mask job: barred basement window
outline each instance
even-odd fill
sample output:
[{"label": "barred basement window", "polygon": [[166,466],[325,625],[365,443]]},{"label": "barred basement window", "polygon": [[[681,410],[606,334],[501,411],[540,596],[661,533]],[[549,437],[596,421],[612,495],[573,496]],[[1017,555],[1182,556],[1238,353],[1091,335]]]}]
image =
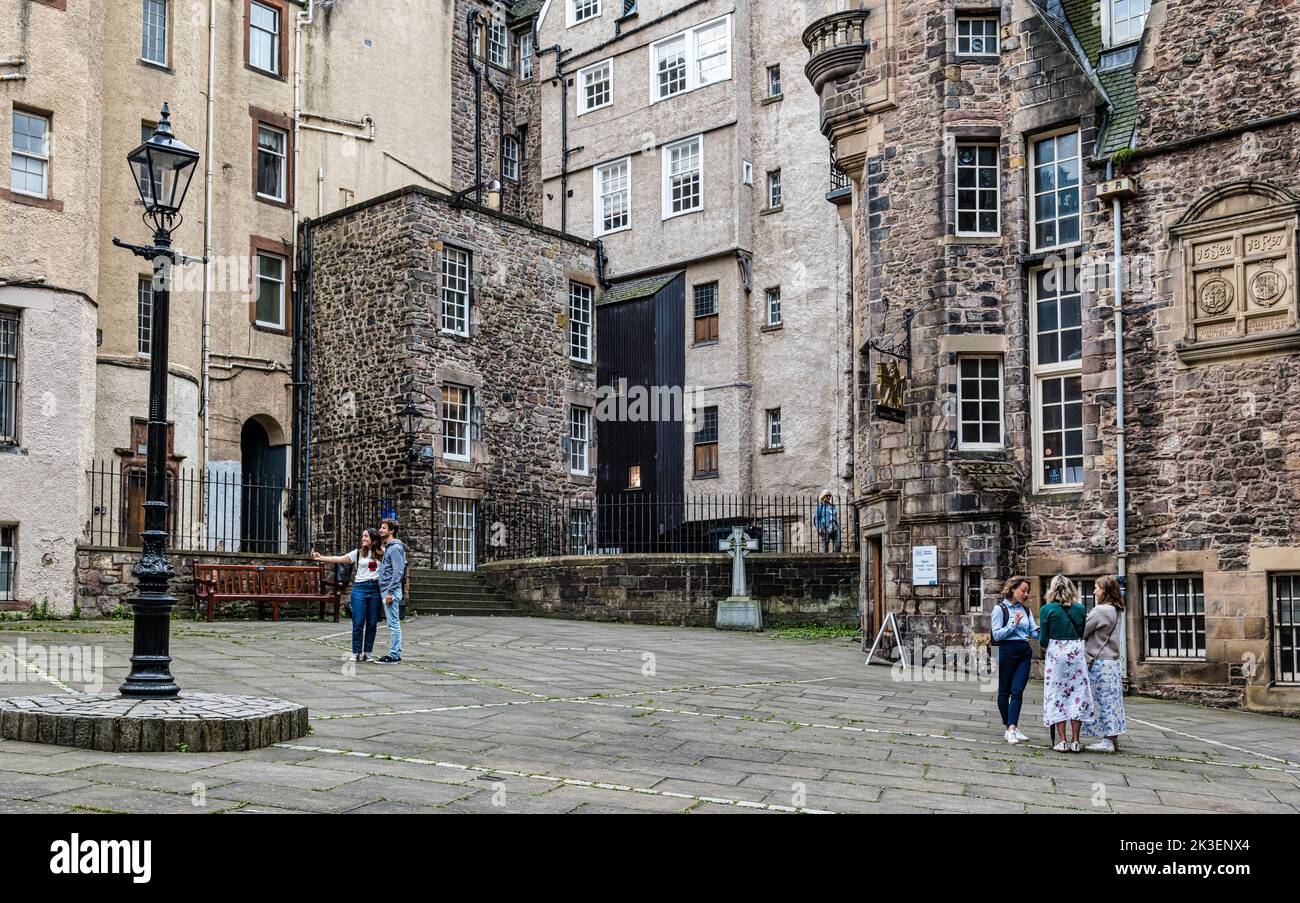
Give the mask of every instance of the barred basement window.
[{"label": "barred basement window", "polygon": [[1146,638],[1145,658],[1205,659],[1205,604],[1202,578],[1187,576],[1144,578],[1144,614]]},{"label": "barred basement window", "polygon": [[15,584],[17,556],[16,533],[16,527],[11,525],[0,526],[0,601],[13,601],[16,597]]},{"label": "barred basement window", "polygon": [[995,236],[999,234],[999,174],[997,145],[983,144],[962,144],[957,146],[956,184],[956,230],[958,235]]},{"label": "barred basement window", "polygon": [[444,458],[466,461],[470,461],[470,422],[471,388],[452,384],[444,384],[442,396],[442,420],[443,454]]},{"label": "barred basement window", "polygon": [[959,17],[956,22],[957,28],[957,53],[961,55],[984,56],[996,56],[1000,53],[999,42],[999,20],[994,17]]},{"label": "barred basement window", "polygon": [[571,359],[586,363],[591,363],[592,335],[592,320],[594,292],[591,286],[576,282],[569,282],[569,355]]},{"label": "barred basement window", "polygon": [[970,567],[966,569],[966,584],[965,588],[968,611],[983,611],[983,593],[982,570],[977,567]]},{"label": "barred basement window", "polygon": [[718,475],[718,409],[715,405],[695,411],[697,425],[694,435],[694,473],[696,477],[714,476]]},{"label": "barred basement window", "polygon": [[138,278],[137,295],[138,323],[138,354],[148,357],[151,353],[153,300],[152,281],[151,277],[143,276]]},{"label": "barred basement window", "polygon": [[1300,684],[1300,573],[1272,575],[1271,584],[1274,631],[1273,656],[1275,682],[1279,684]]},{"label": "barred basement window", "polygon": [[999,450],[1003,447],[1002,434],[1002,409],[1001,358],[997,356],[958,356],[959,442],[959,450]]},{"label": "barred basement window", "polygon": [[716,282],[693,286],[694,316],[694,342],[698,344],[718,341],[718,307],[717,298],[718,286]]},{"label": "barred basement window", "polygon": [[471,253],[452,247],[444,247],[442,254],[441,316],[443,332],[463,336],[469,336],[470,307]]}]

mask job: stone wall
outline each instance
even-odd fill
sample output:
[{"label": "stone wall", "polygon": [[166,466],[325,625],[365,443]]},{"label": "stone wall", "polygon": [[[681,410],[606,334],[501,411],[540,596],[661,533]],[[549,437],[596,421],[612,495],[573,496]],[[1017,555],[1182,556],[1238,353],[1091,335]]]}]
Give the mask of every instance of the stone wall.
[{"label": "stone wall", "polygon": [[[130,610],[126,600],[136,592],[136,583],[132,568],[138,560],[139,550],[81,545],[78,549],[75,575],[76,601],[84,618],[112,617],[120,610]],[[253,553],[227,553],[215,554],[168,551],[168,557],[177,576],[170,582],[170,591],[178,599],[174,615],[181,617],[205,617],[206,603],[198,604],[194,591],[193,568],[195,564],[227,564],[232,565],[299,566],[312,564],[309,559]],[[214,614],[219,618],[256,618],[259,612],[256,603],[219,603]],[[281,608],[281,617],[317,617],[318,608],[316,603],[298,603]],[[332,579],[332,567],[327,567],[326,576]],[[326,615],[332,618],[332,605]]]},{"label": "stone wall", "polygon": [[[606,620],[705,627],[714,625],[717,603],[731,595],[731,560],[725,555],[631,555],[614,557],[580,556],[512,560],[481,565],[477,573],[515,600],[528,605],[534,614],[590,620]],[[751,555],[746,562],[751,595],[761,601],[765,624],[784,623],[857,624],[859,568],[857,555]]]}]

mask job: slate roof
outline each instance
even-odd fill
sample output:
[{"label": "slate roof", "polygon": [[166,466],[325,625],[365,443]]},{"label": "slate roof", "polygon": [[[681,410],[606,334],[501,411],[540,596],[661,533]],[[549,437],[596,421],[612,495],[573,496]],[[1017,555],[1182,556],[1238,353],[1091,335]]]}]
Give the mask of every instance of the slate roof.
[{"label": "slate roof", "polygon": [[509,16],[512,21],[520,20],[532,17],[538,13],[546,0],[518,0],[509,6]]},{"label": "slate roof", "polygon": [[1105,129],[1097,144],[1095,157],[1108,157],[1116,151],[1132,145],[1138,118],[1136,72],[1136,54],[1130,54],[1130,59],[1103,69],[1103,54],[1100,0],[1031,0],[1041,17],[1066,50],[1072,54],[1107,103],[1110,113]]},{"label": "slate roof", "polygon": [[680,271],[613,284],[610,288],[605,291],[599,302],[599,306],[633,300],[651,296],[655,294],[683,273]]}]

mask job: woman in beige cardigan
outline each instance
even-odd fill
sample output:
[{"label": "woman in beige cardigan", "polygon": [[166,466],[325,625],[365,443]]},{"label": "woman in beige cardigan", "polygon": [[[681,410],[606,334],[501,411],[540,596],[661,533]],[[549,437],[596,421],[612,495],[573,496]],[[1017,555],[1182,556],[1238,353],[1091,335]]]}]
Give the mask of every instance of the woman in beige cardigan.
[{"label": "woman in beige cardigan", "polygon": [[1094,594],[1097,604],[1088,615],[1084,630],[1085,649],[1093,698],[1093,716],[1084,725],[1085,734],[1104,738],[1086,748],[1092,752],[1116,752],[1118,735],[1127,732],[1124,714],[1122,669],[1120,659],[1120,621],[1123,616],[1124,601],[1117,579],[1108,575],[1096,580]]}]

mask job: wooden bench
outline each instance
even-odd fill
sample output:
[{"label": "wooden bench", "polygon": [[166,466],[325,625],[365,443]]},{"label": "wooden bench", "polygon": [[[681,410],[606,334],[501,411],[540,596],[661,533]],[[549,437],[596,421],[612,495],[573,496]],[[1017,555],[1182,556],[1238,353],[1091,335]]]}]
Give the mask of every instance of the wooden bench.
[{"label": "wooden bench", "polygon": [[332,603],[334,621],[339,622],[342,586],[335,581],[327,578],[319,565],[290,566],[205,564],[195,563],[194,568],[195,593],[198,599],[206,601],[207,621],[213,621],[215,603],[229,601],[251,601],[259,604],[259,618],[263,616],[265,603],[271,604],[273,621],[279,621],[280,605],[291,602],[316,602],[319,606],[319,618],[324,620],[327,605]]}]

